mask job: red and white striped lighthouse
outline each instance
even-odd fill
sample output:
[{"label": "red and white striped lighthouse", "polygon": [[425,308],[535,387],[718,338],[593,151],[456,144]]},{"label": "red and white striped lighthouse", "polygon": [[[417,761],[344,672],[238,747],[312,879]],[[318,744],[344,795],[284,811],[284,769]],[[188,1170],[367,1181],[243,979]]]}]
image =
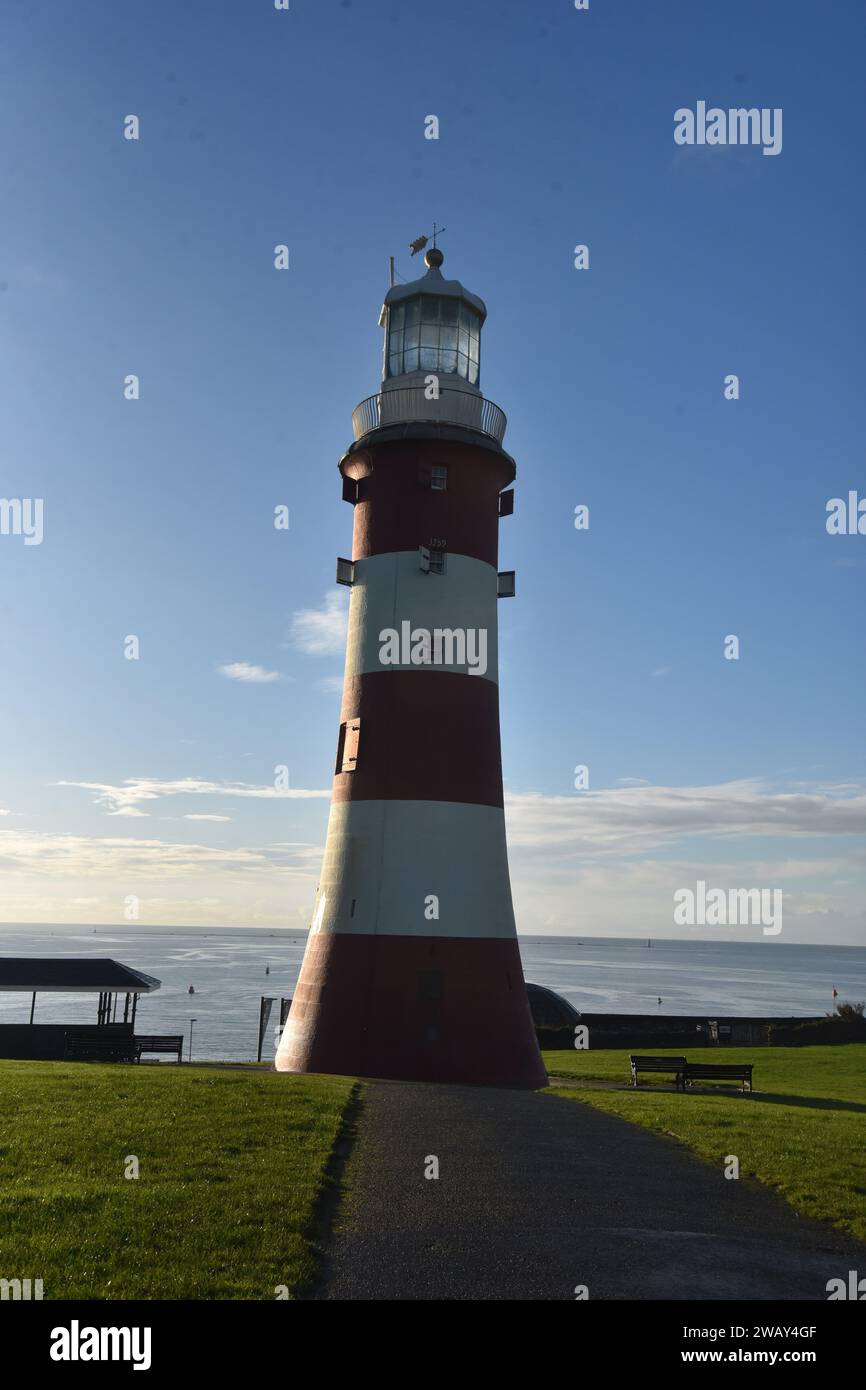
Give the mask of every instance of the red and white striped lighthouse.
[{"label": "red and white striped lighthouse", "polygon": [[502,447],[506,417],[479,392],[480,333],[487,312],[481,300],[441,274],[442,254],[435,246],[426,254],[427,275],[389,290],[382,312],[385,355],[382,389],[353,412],[354,442],[340,462],[344,497],[354,505],[353,559],[338,561],[338,578],[351,586],[346,664],[332,802],[323,866],[304,961],[276,1059],[277,1070],[537,1088],[547,1083],[530,1014],[516,935],[507,859],[501,768],[496,634],[498,596],[513,592],[513,575],[497,574],[498,519],[512,511],[515,464]]}]

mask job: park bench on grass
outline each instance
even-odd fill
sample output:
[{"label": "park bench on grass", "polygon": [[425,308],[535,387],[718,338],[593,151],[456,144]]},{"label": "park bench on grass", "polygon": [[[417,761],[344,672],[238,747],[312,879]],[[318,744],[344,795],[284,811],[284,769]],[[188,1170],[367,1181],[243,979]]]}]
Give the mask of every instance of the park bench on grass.
[{"label": "park bench on grass", "polygon": [[693,1080],[718,1079],[742,1081],[742,1089],[745,1093],[747,1083],[750,1094],[752,1090],[753,1064],[686,1064],[678,1073],[676,1079],[676,1088],[684,1091]]},{"label": "park bench on grass", "polygon": [[630,1061],[633,1086],[637,1087],[638,1083],[637,1078],[639,1073],[647,1072],[658,1073],[674,1073],[677,1077],[688,1064],[685,1057],[667,1057],[631,1055]]},{"label": "park bench on grass", "polygon": [[142,1052],[153,1053],[175,1053],[178,1063],[182,1063],[183,1034],[179,1035],[152,1035],[136,1036],[135,1041],[138,1053],[137,1061],[140,1061]]},{"label": "park bench on grass", "polygon": [[66,1033],[65,1038],[65,1058],[69,1060],[88,1061],[131,1062],[136,1061],[138,1056],[137,1040],[130,1035],[118,1037],[106,1032],[102,1027],[89,1032]]}]

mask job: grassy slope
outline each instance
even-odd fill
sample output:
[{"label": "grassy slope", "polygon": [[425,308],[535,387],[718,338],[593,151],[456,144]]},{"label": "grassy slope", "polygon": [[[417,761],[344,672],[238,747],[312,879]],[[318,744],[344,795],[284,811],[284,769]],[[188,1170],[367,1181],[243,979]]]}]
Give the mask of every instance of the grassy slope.
[{"label": "grassy slope", "polygon": [[[0,1277],[43,1278],[45,1298],[236,1298],[273,1299],[277,1285],[287,1285],[292,1295],[313,1275],[316,1257],[310,1240],[314,1204],[325,1182],[324,1172],[353,1084],[345,1078],[278,1076],[257,1072],[0,1061]],[[124,1178],[125,1156],[136,1155],[141,1168],[138,1181]]]},{"label": "grassy slope", "polygon": [[[756,1094],[751,1098],[711,1084],[683,1095],[673,1092],[672,1078],[644,1077],[637,1092],[631,1089],[627,1050],[546,1052],[549,1073],[575,1078],[575,1089],[557,1087],[557,1094],[586,1102],[648,1128],[674,1134],[702,1156],[720,1165],[729,1153],[739,1156],[741,1176],[753,1176],[779,1189],[795,1209],[843,1228],[866,1241],[866,1045],[852,1044],[848,1046],[799,1048],[751,1048],[697,1049],[685,1054],[695,1061],[753,1062]],[[660,1049],[659,1055],[678,1055],[678,1049]],[[628,1082],[629,1089],[614,1089]]]}]

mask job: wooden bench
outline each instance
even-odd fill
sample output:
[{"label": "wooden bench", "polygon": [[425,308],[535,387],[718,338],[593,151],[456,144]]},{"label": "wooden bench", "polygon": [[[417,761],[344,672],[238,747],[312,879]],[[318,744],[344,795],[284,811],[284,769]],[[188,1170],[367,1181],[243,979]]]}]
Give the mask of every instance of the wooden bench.
[{"label": "wooden bench", "polygon": [[65,1058],[69,1060],[85,1061],[132,1062],[138,1060],[137,1040],[130,1035],[121,1037],[113,1036],[102,1028],[89,1032],[65,1033]]},{"label": "wooden bench", "polygon": [[630,1062],[633,1085],[637,1088],[637,1078],[639,1073],[647,1072],[660,1073],[672,1073],[679,1075],[688,1064],[686,1057],[669,1057],[630,1055]]},{"label": "wooden bench", "polygon": [[175,1053],[178,1063],[182,1063],[183,1034],[180,1035],[150,1035],[136,1036],[135,1041],[138,1052],[137,1060],[140,1061],[141,1053]]},{"label": "wooden bench", "polygon": [[741,1080],[744,1093],[747,1083],[750,1094],[752,1090],[752,1082],[753,1064],[692,1064],[686,1063],[678,1073],[676,1079],[676,1088],[684,1091],[693,1080]]}]

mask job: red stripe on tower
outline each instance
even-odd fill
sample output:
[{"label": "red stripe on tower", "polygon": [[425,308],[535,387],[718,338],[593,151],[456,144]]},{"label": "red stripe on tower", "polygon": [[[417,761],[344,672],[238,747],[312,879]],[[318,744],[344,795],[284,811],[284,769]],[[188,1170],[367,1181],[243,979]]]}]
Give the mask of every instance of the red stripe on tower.
[{"label": "red stripe on tower", "polygon": [[441,274],[442,255],[435,247],[428,252],[426,276],[388,291],[381,317],[386,337],[383,389],[353,412],[354,442],[341,462],[344,496],[355,505],[353,561],[341,563],[341,580],[351,585],[346,666],[330,819],[320,882],[305,957],[276,1060],[276,1069],[536,1088],[547,1083],[526,996],[512,905],[504,822],[497,681],[498,519],[510,510],[514,463],[501,447],[506,417],[479,392],[480,330],[487,312],[481,300]]}]

